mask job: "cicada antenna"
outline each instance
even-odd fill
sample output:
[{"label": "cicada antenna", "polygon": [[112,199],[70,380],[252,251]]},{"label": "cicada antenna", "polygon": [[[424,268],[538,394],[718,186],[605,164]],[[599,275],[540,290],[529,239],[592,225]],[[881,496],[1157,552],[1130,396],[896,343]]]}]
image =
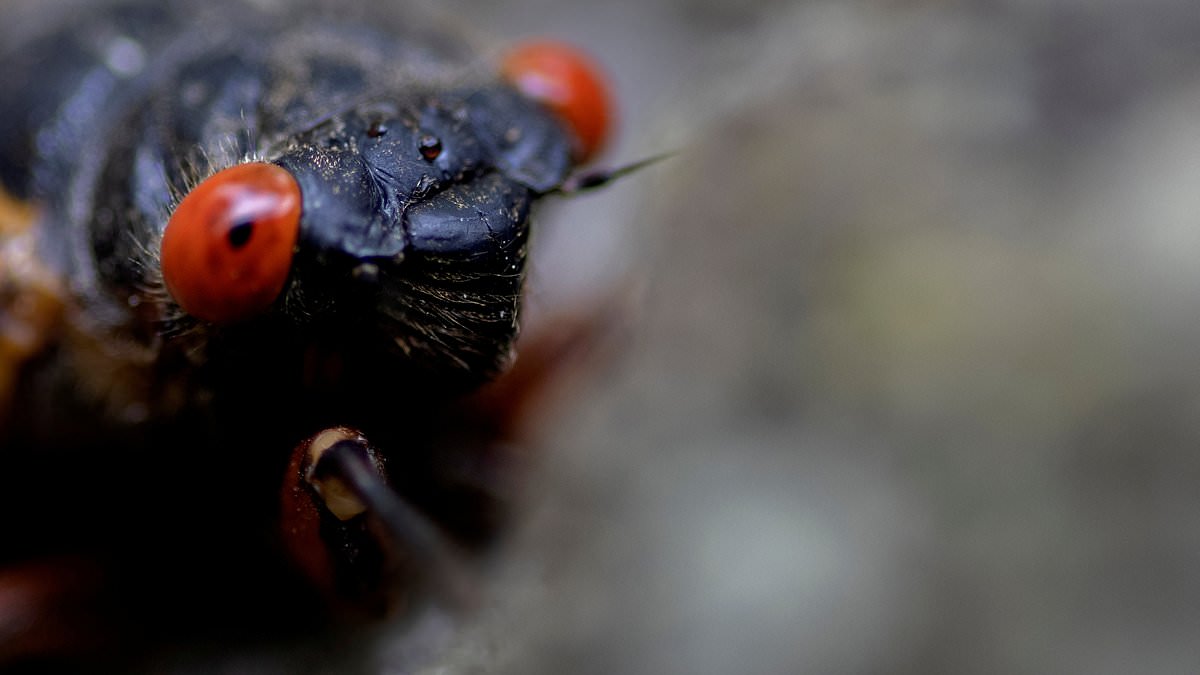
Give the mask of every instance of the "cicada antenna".
[{"label": "cicada antenna", "polygon": [[678,151],[672,151],[655,155],[615,168],[591,170],[571,175],[558,187],[547,192],[571,195],[599,188],[655,164],[675,156]]}]

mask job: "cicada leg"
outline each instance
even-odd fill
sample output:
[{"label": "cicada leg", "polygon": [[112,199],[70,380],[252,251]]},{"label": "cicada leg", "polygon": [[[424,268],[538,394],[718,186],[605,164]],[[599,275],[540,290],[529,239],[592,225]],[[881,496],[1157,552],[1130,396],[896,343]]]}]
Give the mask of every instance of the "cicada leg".
[{"label": "cicada leg", "polygon": [[[441,433],[420,448],[391,447],[404,435],[387,437],[388,446],[377,448],[359,431],[344,427],[328,428],[302,442],[293,451],[283,486],[281,524],[283,538],[295,564],[335,605],[358,613],[379,614],[411,605],[412,593],[424,588],[453,608],[473,607],[480,601],[469,563],[502,531],[519,499],[532,459],[526,449],[533,427],[597,352],[611,346],[626,310],[621,302],[588,314],[559,314],[522,339],[521,356],[509,372],[436,420]],[[383,452],[395,474],[389,478]]]},{"label": "cicada leg", "polygon": [[284,542],[300,570],[323,591],[333,605],[356,612],[380,615],[410,604],[410,595],[418,589],[431,588],[436,598],[458,608],[472,605],[474,592],[464,567],[465,555],[456,549],[431,518],[417,509],[390,486],[380,456],[361,433],[342,426],[323,431],[301,443],[293,453],[283,485],[281,526]]}]

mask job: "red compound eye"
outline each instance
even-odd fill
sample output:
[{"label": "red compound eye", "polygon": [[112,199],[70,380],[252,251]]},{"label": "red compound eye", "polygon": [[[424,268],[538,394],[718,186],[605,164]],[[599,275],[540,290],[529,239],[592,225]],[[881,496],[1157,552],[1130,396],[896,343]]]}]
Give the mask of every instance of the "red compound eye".
[{"label": "red compound eye", "polygon": [[168,291],[186,312],[200,319],[216,323],[231,323],[249,318],[269,307],[280,294],[289,275],[293,251],[298,236],[301,207],[300,189],[294,178],[283,168],[267,163],[248,163],[222,170],[202,182],[183,199],[169,220],[163,235],[161,249],[162,272]]},{"label": "red compound eye", "polygon": [[572,46],[554,41],[532,41],[518,46],[504,58],[501,69],[502,75],[527,96],[546,105],[568,123],[576,137],[575,157],[579,161],[585,161],[598,151],[610,130],[611,124],[610,95],[599,70],[587,56]]}]

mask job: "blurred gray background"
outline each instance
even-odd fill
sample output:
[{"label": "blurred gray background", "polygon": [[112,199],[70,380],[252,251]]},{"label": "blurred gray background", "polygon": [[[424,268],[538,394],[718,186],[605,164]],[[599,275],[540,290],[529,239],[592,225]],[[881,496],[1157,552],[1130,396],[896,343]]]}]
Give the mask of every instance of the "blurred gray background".
[{"label": "blurred gray background", "polygon": [[[1193,3],[1005,0],[854,3],[714,0],[588,3],[518,0],[484,4],[455,0],[448,5],[499,38],[552,34],[584,44],[610,69],[621,103],[621,136],[604,161],[618,164],[669,150],[677,155],[610,188],[543,210],[530,311],[586,306],[619,288],[628,324],[588,375],[558,389],[538,426],[539,472],[520,533],[494,564],[494,606],[458,637],[430,673],[1200,673],[1200,269],[1200,12]],[[383,642],[380,669],[397,673],[403,660]]]}]

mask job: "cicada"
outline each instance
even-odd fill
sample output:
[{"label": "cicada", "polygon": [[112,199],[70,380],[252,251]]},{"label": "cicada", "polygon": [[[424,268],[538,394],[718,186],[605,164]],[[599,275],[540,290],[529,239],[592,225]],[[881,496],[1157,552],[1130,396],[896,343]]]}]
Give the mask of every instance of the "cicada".
[{"label": "cicada", "polygon": [[612,172],[581,173],[611,127],[609,96],[593,61],[559,42],[538,42],[500,53],[481,49],[446,21],[390,3],[226,1],[113,2],[33,9],[8,21],[0,36],[0,406],[4,490],[0,491],[0,663],[124,651],[131,645],[258,639],[325,624],[331,616],[373,617],[401,611],[430,596],[470,605],[469,559],[495,537],[517,478],[506,442],[522,388],[504,385],[518,331],[532,210],[545,196],[602,184]]}]

